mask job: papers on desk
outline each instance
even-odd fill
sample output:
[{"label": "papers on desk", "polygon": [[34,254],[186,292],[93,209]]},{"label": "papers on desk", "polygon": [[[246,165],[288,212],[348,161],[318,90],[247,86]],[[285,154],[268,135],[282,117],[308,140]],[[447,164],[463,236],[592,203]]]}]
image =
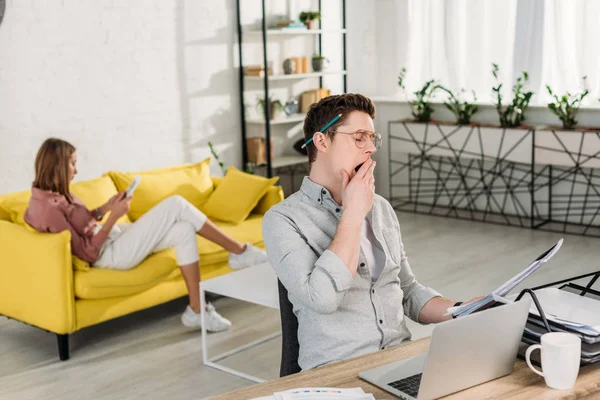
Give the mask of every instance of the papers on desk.
[{"label": "papers on desk", "polygon": [[541,255],[530,265],[524,270],[510,279],[490,294],[477,301],[459,306],[449,308],[447,315],[451,314],[455,317],[465,316],[483,308],[495,301],[493,297],[503,297],[526,278],[538,269],[543,264],[547,262],[560,248],[563,242],[562,237],[557,243]]},{"label": "papers on desk", "polygon": [[[563,327],[567,330],[591,336],[600,336],[600,301],[556,288],[545,288],[534,291],[547,320],[553,322],[557,325]],[[497,301],[505,303],[511,302],[516,298],[516,294],[505,298],[496,297]],[[540,317],[540,313],[532,301],[530,310],[530,314]],[[524,297],[530,295],[526,293]]]},{"label": "papers on desk", "polygon": [[358,388],[298,388],[280,392],[276,392],[271,396],[256,398],[252,400],[326,400],[375,400],[374,395],[365,393],[359,386]]}]

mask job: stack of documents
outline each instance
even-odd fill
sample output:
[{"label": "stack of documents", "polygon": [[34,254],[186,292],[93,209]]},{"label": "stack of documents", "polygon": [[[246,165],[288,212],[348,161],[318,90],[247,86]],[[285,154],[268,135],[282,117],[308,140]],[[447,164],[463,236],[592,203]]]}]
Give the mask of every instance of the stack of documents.
[{"label": "stack of documents", "polygon": [[560,248],[564,239],[560,239],[557,243],[541,255],[527,268],[506,282],[492,293],[477,301],[448,309],[448,314],[451,314],[455,317],[465,316],[483,308],[492,303],[499,297],[503,297],[526,278],[538,269],[543,264],[553,257]]},{"label": "stack of documents", "polygon": [[[556,288],[544,288],[534,291],[540,306],[553,332],[566,332],[574,334],[581,338],[582,342],[581,349],[581,363],[594,363],[600,361],[600,301]],[[548,332],[541,318],[539,311],[532,301],[529,316],[524,332],[523,341],[528,344],[540,343],[541,336]],[[511,302],[515,299],[517,295],[512,295],[506,298],[497,298],[498,301],[506,303]],[[527,292],[522,298],[531,297]]]},{"label": "stack of documents", "polygon": [[311,387],[313,388],[302,388],[292,389],[281,392],[276,392],[271,396],[264,397],[253,399],[256,400],[321,400],[375,400],[374,395],[365,393],[362,388],[318,388]]}]

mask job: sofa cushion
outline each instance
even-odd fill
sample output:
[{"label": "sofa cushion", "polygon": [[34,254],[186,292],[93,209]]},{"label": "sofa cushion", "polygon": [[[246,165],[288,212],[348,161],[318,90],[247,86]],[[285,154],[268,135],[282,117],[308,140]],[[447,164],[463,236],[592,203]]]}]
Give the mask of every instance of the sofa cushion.
[{"label": "sofa cushion", "polygon": [[276,177],[270,179],[242,172],[234,167],[230,167],[227,171],[226,175],[222,182],[219,184],[203,206],[203,210],[209,218],[227,222],[238,224],[245,220],[267,191],[280,178]]},{"label": "sofa cushion", "polygon": [[141,264],[129,270],[124,271],[101,268],[91,268],[87,271],[76,269],[74,273],[75,296],[80,299],[98,299],[125,296],[136,294],[151,288],[163,281],[177,268],[177,264],[174,251],[170,249],[153,254],[145,259]]},{"label": "sofa cushion", "polygon": [[113,171],[108,173],[120,191],[125,190],[138,174],[142,178],[133,196],[129,214],[130,218],[135,221],[157,204],[166,198],[173,195],[180,195],[198,208],[202,206],[213,191],[213,182],[210,176],[210,157],[194,165],[187,164],[175,167],[127,173]]}]

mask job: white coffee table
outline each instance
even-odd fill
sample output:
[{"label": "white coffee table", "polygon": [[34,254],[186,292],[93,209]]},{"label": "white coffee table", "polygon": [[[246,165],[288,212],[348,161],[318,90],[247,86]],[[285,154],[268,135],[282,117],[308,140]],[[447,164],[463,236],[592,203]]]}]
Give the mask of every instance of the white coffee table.
[{"label": "white coffee table", "polygon": [[200,288],[202,328],[202,341],[203,361],[204,365],[259,383],[265,382],[265,380],[222,365],[217,362],[238,353],[278,337],[282,334],[278,332],[216,356],[209,358],[207,344],[207,333],[204,322],[205,302],[205,292],[208,292],[279,310],[279,301],[277,277],[270,264],[266,263],[201,282]]}]

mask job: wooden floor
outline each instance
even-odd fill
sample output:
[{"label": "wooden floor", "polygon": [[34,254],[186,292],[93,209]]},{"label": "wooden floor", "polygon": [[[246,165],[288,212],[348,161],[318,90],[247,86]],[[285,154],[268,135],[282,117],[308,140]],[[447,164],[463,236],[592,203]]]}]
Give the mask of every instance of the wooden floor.
[{"label": "wooden floor", "polygon": [[[73,335],[71,339],[71,359],[66,362],[58,362],[55,335],[0,317],[0,399],[196,399],[246,386],[252,383],[203,366],[199,332],[183,327],[179,319],[186,302],[182,299],[87,329]],[[536,256],[556,242],[562,236],[557,234],[442,218],[399,213],[404,243],[413,271],[421,282],[434,288],[450,298],[463,300],[489,292],[530,263]],[[276,331],[279,327],[279,312],[227,299],[219,299],[214,303],[218,310],[234,323],[230,332],[210,335],[209,340],[216,354]],[[600,239],[565,236],[563,247],[555,257],[526,281],[529,286],[600,269]],[[280,340],[276,339],[259,347],[229,358],[224,363],[266,379],[278,377],[280,350]],[[410,324],[415,338],[430,334],[431,328]]]}]

